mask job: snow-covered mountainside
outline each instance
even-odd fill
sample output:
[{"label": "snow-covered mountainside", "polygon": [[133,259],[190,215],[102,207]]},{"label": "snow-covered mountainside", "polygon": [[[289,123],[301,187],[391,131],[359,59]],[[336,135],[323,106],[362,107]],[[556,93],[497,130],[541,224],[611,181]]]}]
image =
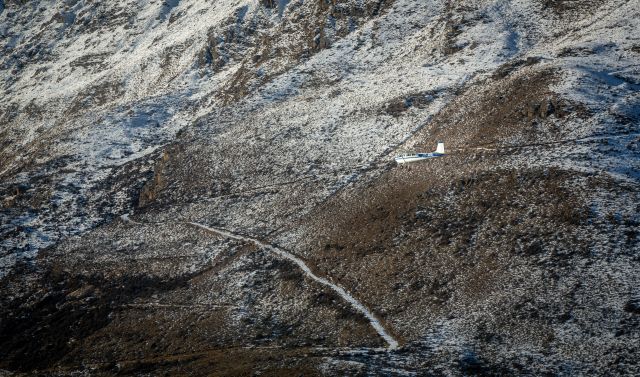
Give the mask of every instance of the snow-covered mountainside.
[{"label": "snow-covered mountainside", "polygon": [[[88,374],[317,375],[454,375],[487,374],[634,375],[640,372],[640,7],[633,0],[132,0],[99,2],[86,0],[0,0],[0,373]],[[438,140],[445,141],[447,156],[401,167],[394,165],[393,156],[403,150],[433,150]]]}]

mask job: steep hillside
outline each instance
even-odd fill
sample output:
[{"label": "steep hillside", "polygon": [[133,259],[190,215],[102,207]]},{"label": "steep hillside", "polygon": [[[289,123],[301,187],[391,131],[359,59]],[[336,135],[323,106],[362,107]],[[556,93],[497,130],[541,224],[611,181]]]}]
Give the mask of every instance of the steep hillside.
[{"label": "steep hillside", "polygon": [[[117,2],[42,0],[29,2],[0,0],[0,201],[0,372],[53,374],[148,374],[299,375],[638,374],[640,331],[640,207],[640,8],[635,1],[524,0],[520,1],[302,0],[133,0]],[[437,140],[445,141],[447,156],[400,168],[392,157],[401,150],[433,150]]]}]

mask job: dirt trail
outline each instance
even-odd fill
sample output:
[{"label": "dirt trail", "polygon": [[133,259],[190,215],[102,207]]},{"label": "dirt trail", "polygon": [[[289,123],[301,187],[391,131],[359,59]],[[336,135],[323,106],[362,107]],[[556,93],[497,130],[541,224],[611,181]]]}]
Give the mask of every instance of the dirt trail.
[{"label": "dirt trail", "polygon": [[391,335],[386,330],[381,323],[370,310],[351,295],[346,290],[324,278],[320,277],[313,273],[304,261],[287,251],[283,249],[264,243],[257,239],[236,234],[223,229],[209,227],[195,222],[189,222],[188,224],[211,233],[214,233],[229,238],[253,243],[258,246],[293,262],[309,277],[315,281],[330,288],[345,300],[350,303],[353,308],[364,315],[372,326],[387,343],[390,350],[398,348],[399,344],[397,340]]},{"label": "dirt trail", "polygon": [[499,145],[494,143],[475,146],[468,145],[457,148],[450,148],[447,153],[448,154],[462,152],[482,150],[486,151],[507,150],[512,150],[523,149],[542,146],[548,146],[575,143],[597,143],[602,142],[605,140],[612,140],[624,138],[635,138],[640,137],[640,134],[633,134],[614,135],[600,135],[588,136],[580,138],[563,139],[561,140],[536,143],[509,145]]}]

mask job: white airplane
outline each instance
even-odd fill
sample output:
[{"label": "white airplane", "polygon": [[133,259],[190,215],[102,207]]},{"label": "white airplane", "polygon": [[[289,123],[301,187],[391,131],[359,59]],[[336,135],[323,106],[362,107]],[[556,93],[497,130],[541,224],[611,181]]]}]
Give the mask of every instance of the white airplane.
[{"label": "white airplane", "polygon": [[429,153],[415,153],[399,155],[395,157],[395,161],[399,164],[415,162],[432,158],[440,157],[445,155],[444,144],[443,142],[438,142],[436,151]]}]

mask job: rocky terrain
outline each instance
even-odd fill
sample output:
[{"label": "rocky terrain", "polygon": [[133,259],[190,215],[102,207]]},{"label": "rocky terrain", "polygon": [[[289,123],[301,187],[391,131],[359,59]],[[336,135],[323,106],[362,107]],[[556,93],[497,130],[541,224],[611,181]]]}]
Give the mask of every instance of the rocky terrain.
[{"label": "rocky terrain", "polygon": [[[640,363],[640,4],[630,0],[420,0],[128,0],[110,3],[82,0],[0,0],[0,375],[274,375],[639,375]],[[445,141],[447,156],[397,167],[392,157],[404,150],[433,151],[438,140]]]}]

